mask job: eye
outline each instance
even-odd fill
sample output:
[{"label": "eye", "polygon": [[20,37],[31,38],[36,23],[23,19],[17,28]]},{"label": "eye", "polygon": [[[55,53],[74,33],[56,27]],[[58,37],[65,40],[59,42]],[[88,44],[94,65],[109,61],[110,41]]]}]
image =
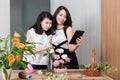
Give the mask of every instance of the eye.
[{"label": "eye", "polygon": [[62,14],[58,15],[61,16],[62,16]]},{"label": "eye", "polygon": [[45,22],[45,24],[49,24],[49,22]]},{"label": "eye", "polygon": [[49,24],[53,25],[52,24],[51,21]]}]

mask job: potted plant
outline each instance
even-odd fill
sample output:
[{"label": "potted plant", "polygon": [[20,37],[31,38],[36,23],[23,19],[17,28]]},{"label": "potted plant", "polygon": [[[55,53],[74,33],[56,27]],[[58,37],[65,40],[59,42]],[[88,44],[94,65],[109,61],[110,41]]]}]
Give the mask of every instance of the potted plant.
[{"label": "potted plant", "polygon": [[85,69],[85,74],[88,76],[100,76],[103,71],[107,72],[108,73],[116,71],[117,69],[110,64],[106,62],[99,62],[101,63],[97,63],[94,65],[94,69],[92,71],[91,64],[87,64],[81,65],[82,66],[80,67]]},{"label": "potted plant", "polygon": [[[33,43],[28,42],[22,43],[20,40],[21,35],[20,34],[15,32],[13,38],[11,38],[11,35],[9,35],[5,38],[1,38],[0,36],[0,69],[2,70],[3,78],[5,80],[10,80],[10,77],[12,72],[12,68],[16,65],[19,64],[24,68],[26,68],[27,67],[25,62],[23,61],[22,60],[22,56],[25,51],[29,52],[30,53],[34,54],[33,51],[34,47]],[[10,72],[6,72],[8,71],[6,70],[10,69]],[[11,73],[10,74],[9,74],[7,73]],[[30,43],[31,45],[29,45]]]}]

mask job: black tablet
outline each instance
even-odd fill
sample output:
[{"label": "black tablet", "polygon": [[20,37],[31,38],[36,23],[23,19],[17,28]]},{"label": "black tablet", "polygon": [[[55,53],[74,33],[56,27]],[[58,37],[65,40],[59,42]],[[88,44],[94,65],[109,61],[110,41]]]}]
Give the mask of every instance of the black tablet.
[{"label": "black tablet", "polygon": [[80,30],[76,30],[72,38],[69,43],[70,44],[77,44],[76,41],[77,38],[81,38],[79,37],[82,36],[84,33],[84,31]]}]

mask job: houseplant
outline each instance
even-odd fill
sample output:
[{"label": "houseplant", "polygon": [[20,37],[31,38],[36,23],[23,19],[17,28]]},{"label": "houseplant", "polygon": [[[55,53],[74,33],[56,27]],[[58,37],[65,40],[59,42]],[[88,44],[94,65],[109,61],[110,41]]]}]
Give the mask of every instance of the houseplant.
[{"label": "houseplant", "polygon": [[88,76],[100,76],[102,72],[107,72],[108,73],[116,71],[117,69],[110,64],[106,62],[98,62],[100,63],[96,63],[93,70],[92,71],[91,64],[87,64],[81,65],[82,66],[80,67],[85,69],[85,74]]},{"label": "houseplant", "polygon": [[[19,64],[24,68],[26,68],[26,64],[23,60],[22,62],[22,56],[25,51],[29,52],[33,54],[34,54],[33,51],[34,47],[34,43],[26,42],[24,43],[20,42],[20,38],[21,36],[20,34],[15,32],[13,37],[13,39],[11,35],[9,35],[5,38],[0,38],[0,69],[2,70],[3,78],[5,80],[10,80],[11,72],[12,74],[12,69],[15,65]],[[10,73],[9,71],[10,74],[8,74],[7,69],[10,69]],[[28,44],[33,44],[31,45]]]}]

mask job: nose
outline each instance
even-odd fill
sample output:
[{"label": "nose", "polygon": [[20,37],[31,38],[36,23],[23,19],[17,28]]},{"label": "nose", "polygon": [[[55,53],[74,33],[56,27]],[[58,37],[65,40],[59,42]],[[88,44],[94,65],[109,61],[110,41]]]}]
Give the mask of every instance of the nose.
[{"label": "nose", "polygon": [[64,19],[64,16],[62,16],[61,19]]},{"label": "nose", "polygon": [[51,26],[51,24],[47,24],[47,27],[50,28]]}]

